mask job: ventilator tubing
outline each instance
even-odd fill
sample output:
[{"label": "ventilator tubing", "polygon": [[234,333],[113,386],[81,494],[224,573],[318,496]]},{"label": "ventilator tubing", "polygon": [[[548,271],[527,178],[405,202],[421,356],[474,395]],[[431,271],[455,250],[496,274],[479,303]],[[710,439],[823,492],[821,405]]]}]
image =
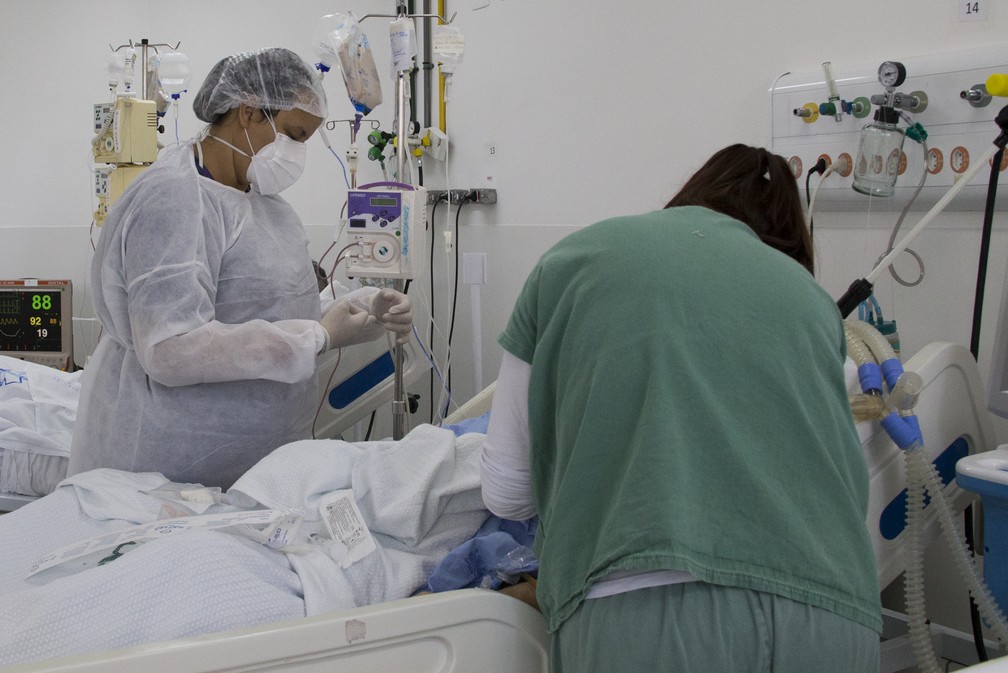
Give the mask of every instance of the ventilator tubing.
[{"label": "ventilator tubing", "polygon": [[[890,389],[894,389],[903,371],[902,365],[891,344],[878,330],[864,321],[856,320],[848,320],[844,323],[854,335],[864,343],[880,364],[881,371]],[[848,336],[848,346],[851,340]]]},{"label": "ventilator tubing", "polygon": [[1008,645],[1008,623],[977,569],[972,556],[958,532],[938,474],[926,454],[918,423],[912,411],[923,384],[917,373],[904,371],[890,343],[872,326],[862,321],[845,320],[845,332],[849,354],[858,365],[862,388],[867,393],[880,396],[883,376],[890,391],[890,399],[902,412],[889,414],[881,423],[894,442],[904,451],[907,491],[906,529],[907,540],[906,601],[911,645],[921,673],[941,673],[942,669],[936,658],[927,622],[924,592],[924,559],[925,489],[931,496],[931,506],[936,511],[943,537],[947,544],[957,570],[977,604],[981,614],[1002,642]]},{"label": "ventilator tubing", "polygon": [[923,534],[925,513],[924,494],[925,488],[931,495],[931,503],[937,512],[942,532],[958,572],[976,602],[983,617],[1002,643],[1008,643],[1008,623],[982,578],[964,542],[958,533],[937,472],[925,453],[922,444],[918,443],[904,452],[908,493],[906,517],[909,540],[905,587],[911,645],[918,665],[922,673],[940,673],[944,670],[937,661],[927,624],[924,593],[924,549]]}]

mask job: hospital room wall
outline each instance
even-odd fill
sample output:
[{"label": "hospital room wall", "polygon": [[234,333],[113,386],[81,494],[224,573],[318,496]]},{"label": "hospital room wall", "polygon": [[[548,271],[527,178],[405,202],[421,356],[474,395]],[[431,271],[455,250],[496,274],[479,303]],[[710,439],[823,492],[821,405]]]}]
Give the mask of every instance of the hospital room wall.
[{"label": "hospital room wall", "polygon": [[[880,16],[877,4],[862,0],[843,3],[675,3],[653,2],[593,4],[523,0],[449,0],[446,9],[466,35],[467,48],[447,110],[447,130],[452,140],[447,175],[444,162],[425,162],[425,183],[432,188],[494,187],[498,193],[497,205],[467,204],[461,212],[460,253],[485,253],[488,279],[481,291],[481,379],[492,381],[501,357],[495,342],[528,270],[543,251],[568,232],[604,217],[659,208],[712,151],[731,142],[769,143],[768,87],[783,71],[816,68],[823,60],[875,63],[885,59],[1005,42],[1008,11],[990,2],[986,21],[959,22],[954,0],[895,0]],[[390,13],[394,0],[268,2],[264,0],[180,0],[169,4],[134,0],[0,0],[0,40],[4,45],[0,84],[8,100],[7,160],[0,165],[2,276],[71,277],[75,282],[79,318],[91,317],[86,279],[92,203],[89,159],[91,106],[106,98],[105,62],[108,46],[146,37],[155,42],[180,42],[192,65],[193,85],[182,99],[178,121],[180,138],[191,136],[202,126],[190,111],[192,92],[215,61],[224,54],[271,45],[287,46],[312,59],[310,39],[319,16],[330,12]],[[980,214],[949,212],[930,227],[914,246],[926,260],[928,273],[920,287],[906,289],[881,280],[878,294],[888,317],[896,317],[907,356],[934,339],[968,343]],[[873,266],[901,204],[877,205],[869,218],[864,203],[852,198],[848,212],[824,212],[816,216],[820,279],[834,297]],[[339,164],[314,140],[305,177],[286,193],[305,221],[314,257],[320,257],[337,225],[346,190]],[[470,288],[462,284],[454,340],[455,397],[461,402],[473,393]],[[1006,232],[998,221],[986,303],[985,345],[1004,279]],[[436,221],[438,304],[450,297],[441,234],[454,219],[454,208],[439,207]],[[382,18],[364,22],[382,77],[389,71],[388,40]],[[341,82],[335,74],[326,81],[331,119],[346,119],[352,113]],[[385,102],[369,116],[389,130],[393,118],[392,86],[384,80]],[[86,325],[77,330],[79,363],[94,341],[95,331]],[[349,140],[345,126],[328,134],[341,157]],[[380,179],[376,164],[362,160],[360,183]],[[168,113],[164,142],[175,140],[174,116]]]}]

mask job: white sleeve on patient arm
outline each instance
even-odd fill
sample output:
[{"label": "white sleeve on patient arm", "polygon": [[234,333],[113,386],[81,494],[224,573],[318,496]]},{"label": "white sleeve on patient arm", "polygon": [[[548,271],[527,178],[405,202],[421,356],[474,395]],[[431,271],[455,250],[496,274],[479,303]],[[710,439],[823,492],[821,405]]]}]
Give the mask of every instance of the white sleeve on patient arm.
[{"label": "white sleeve on patient arm", "polygon": [[528,419],[528,388],[532,365],[505,351],[493,396],[493,401],[488,430],[481,459],[482,494],[484,503],[491,512],[504,519],[522,520],[537,514],[532,499],[530,468],[530,449]]}]

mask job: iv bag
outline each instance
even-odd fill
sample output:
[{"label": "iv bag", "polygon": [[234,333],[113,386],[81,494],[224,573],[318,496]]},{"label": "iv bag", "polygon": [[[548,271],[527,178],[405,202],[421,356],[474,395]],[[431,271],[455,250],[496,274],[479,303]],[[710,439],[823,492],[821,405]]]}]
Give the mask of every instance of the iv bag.
[{"label": "iv bag", "polygon": [[170,52],[159,56],[157,71],[158,79],[161,89],[166,95],[177,99],[179,95],[187,90],[190,78],[190,71],[188,58],[184,54],[177,52]]},{"label": "iv bag", "polygon": [[456,27],[447,25],[438,25],[434,30],[433,47],[435,59],[441,63],[441,71],[446,74],[453,73],[462,60],[465,47],[465,38],[460,29]]},{"label": "iv bag", "polygon": [[417,51],[417,42],[414,21],[407,17],[401,17],[390,23],[390,39],[392,58],[392,66],[391,70],[393,79],[397,77],[398,73],[412,70]]},{"label": "iv bag", "polygon": [[357,19],[352,13],[327,15],[321,19],[317,33],[316,48],[322,57],[323,63],[335,59],[339,64],[350,100],[356,110],[363,115],[367,115],[382,102],[381,87],[377,71],[367,38],[360,29]]}]

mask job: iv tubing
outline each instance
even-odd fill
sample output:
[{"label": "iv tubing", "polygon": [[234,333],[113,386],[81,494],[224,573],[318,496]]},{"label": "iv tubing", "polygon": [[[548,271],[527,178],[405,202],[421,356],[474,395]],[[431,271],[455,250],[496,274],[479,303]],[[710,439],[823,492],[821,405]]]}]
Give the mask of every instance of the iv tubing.
[{"label": "iv tubing", "polygon": [[902,253],[923,229],[928,224],[947,207],[949,203],[992,158],[999,148],[993,145],[976,163],[971,165],[963,175],[913,228],[902,241],[889,252],[868,275],[865,280],[872,284],[892,264],[897,256]]}]

